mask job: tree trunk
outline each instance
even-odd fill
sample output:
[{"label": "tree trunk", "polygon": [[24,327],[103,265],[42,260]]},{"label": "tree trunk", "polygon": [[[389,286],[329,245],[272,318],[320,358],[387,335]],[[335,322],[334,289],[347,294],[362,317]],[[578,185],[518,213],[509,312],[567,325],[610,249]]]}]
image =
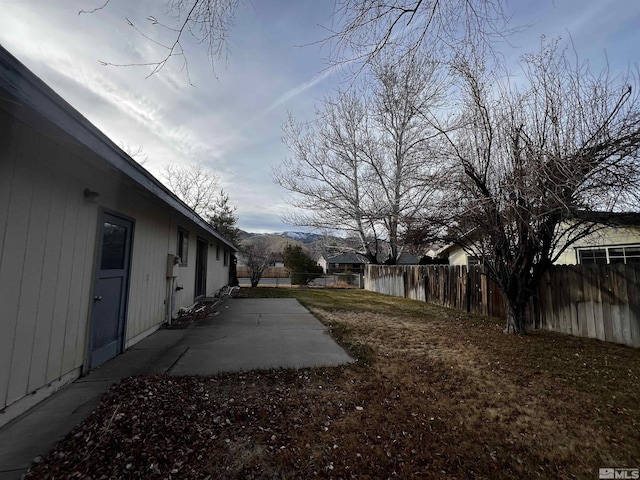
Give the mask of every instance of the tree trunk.
[{"label": "tree trunk", "polygon": [[250,273],[250,277],[251,287],[257,287],[261,279],[263,271],[253,271]]},{"label": "tree trunk", "polygon": [[390,245],[390,256],[387,262],[392,265],[396,265],[398,261],[398,227],[397,222],[395,219],[391,222],[390,231],[390,237],[389,241]]},{"label": "tree trunk", "polygon": [[527,333],[526,328],[526,306],[528,305],[521,302],[512,302],[508,300],[508,308],[507,321],[505,333],[514,333],[524,335]]}]

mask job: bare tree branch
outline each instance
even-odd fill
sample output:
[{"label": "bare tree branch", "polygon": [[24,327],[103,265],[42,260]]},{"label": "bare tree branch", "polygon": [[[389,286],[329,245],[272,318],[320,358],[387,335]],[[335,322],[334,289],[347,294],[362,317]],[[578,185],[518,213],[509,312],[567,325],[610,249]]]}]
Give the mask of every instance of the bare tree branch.
[{"label": "bare tree branch", "polygon": [[260,280],[264,272],[270,265],[274,257],[274,253],[270,250],[266,239],[260,237],[256,237],[249,243],[243,246],[241,253],[248,270],[251,284],[252,287],[257,287]]},{"label": "bare tree branch", "polygon": [[557,41],[543,42],[539,53],[524,56],[522,62],[524,80],[512,83],[485,73],[478,62],[463,61],[455,70],[463,82],[463,100],[458,115],[447,125],[437,127],[441,133],[440,158],[449,164],[449,173],[442,185],[444,190],[440,222],[458,234],[459,242],[469,253],[482,259],[489,273],[501,288],[510,309],[508,328],[524,333],[526,307],[542,275],[555,259],[570,245],[601,228],[591,211],[609,211],[613,215],[640,198],[640,104],[637,92],[638,76],[631,73],[625,77],[610,77],[608,69],[594,76],[583,64],[570,62]]},{"label": "bare tree branch", "polygon": [[91,14],[101,10],[105,8],[110,2],[110,0],[105,0],[103,4],[102,5],[90,10],[80,10],[77,15],[86,14]]},{"label": "bare tree branch", "polygon": [[[161,58],[156,61],[132,62],[122,63],[107,61],[99,61],[103,66],[125,66],[152,67],[147,77],[159,73],[173,57],[181,57],[183,62],[182,69],[188,73],[188,60],[185,51],[185,36],[190,37],[198,43],[205,46],[209,60],[215,73],[215,62],[222,59],[226,61],[228,53],[228,38],[240,0],[166,0],[167,12],[167,21],[162,21],[150,14],[147,19],[151,26],[162,29],[153,35],[146,33],[137,25],[127,18],[127,23],[136,33],[165,51]],[[111,0],[106,0],[104,4],[92,10],[81,10],[78,14],[99,12],[108,6]],[[170,32],[170,40],[166,42],[160,40],[162,32]]]},{"label": "bare tree branch", "polygon": [[421,51],[425,55],[447,56],[452,59],[459,55],[465,56],[469,49],[493,51],[493,42],[497,39],[504,39],[518,28],[510,27],[503,9],[503,0],[365,0],[338,0],[334,15],[338,27],[328,29],[329,34],[325,41],[330,47],[330,61],[335,64],[352,64],[356,77],[377,58],[388,50],[399,58],[410,57]]},{"label": "bare tree branch", "polygon": [[148,162],[149,158],[147,154],[145,153],[142,144],[136,148],[132,147],[128,144],[121,142],[119,146],[125,152],[139,164],[144,166]]},{"label": "bare tree branch", "polygon": [[291,119],[285,127],[284,141],[294,155],[273,170],[274,181],[293,194],[288,203],[306,213],[290,214],[286,220],[297,225],[325,229],[342,230],[356,235],[360,240],[361,253],[374,263],[378,263],[382,240],[388,242],[389,250],[383,254],[393,264],[401,254],[403,233],[409,220],[414,218],[435,190],[430,180],[435,170],[429,159],[429,141],[435,133],[419,114],[419,108],[436,105],[444,88],[435,64],[419,57],[401,60],[381,58],[375,62],[368,90],[350,91],[325,99],[323,107],[316,115],[316,124],[300,125]]},{"label": "bare tree branch", "polygon": [[167,185],[180,199],[203,218],[208,219],[214,212],[216,201],[218,200],[219,182],[219,177],[200,162],[200,163],[184,166],[178,166],[169,164],[165,166],[161,174]]}]

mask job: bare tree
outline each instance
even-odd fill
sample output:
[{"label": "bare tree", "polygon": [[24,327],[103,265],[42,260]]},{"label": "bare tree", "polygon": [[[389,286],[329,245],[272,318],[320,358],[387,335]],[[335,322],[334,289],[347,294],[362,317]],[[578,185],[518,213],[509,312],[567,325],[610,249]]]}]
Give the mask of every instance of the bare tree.
[{"label": "bare tree", "polygon": [[[390,263],[395,263],[400,252],[399,242],[405,218],[409,218],[422,208],[433,189],[429,181],[432,164],[428,154],[428,136],[434,132],[419,113],[421,109],[434,104],[441,86],[437,79],[435,66],[427,61],[412,58],[399,61],[376,62],[369,90],[351,90],[326,99],[313,124],[299,124],[291,119],[285,127],[284,141],[294,155],[273,170],[274,181],[294,194],[289,200],[292,206],[303,211],[290,214],[285,219],[292,224],[323,229],[341,230],[358,237],[361,251],[373,264],[379,261],[380,253],[384,253]],[[383,239],[390,245],[391,252],[381,252]]]},{"label": "bare tree", "polygon": [[331,46],[331,61],[338,63],[353,63],[358,73],[380,56],[389,51],[400,58],[413,56],[421,51],[441,58],[445,54],[452,58],[470,48],[492,50],[492,40],[501,39],[512,30],[503,9],[504,0],[392,0],[388,1],[372,0],[337,0],[333,22],[338,27],[329,30],[330,34],[325,41]]},{"label": "bare tree", "polygon": [[637,75],[611,77],[607,71],[592,75],[586,65],[568,59],[556,42],[543,43],[540,53],[522,58],[523,76],[510,81],[484,74],[480,63],[460,62],[456,67],[463,84],[461,109],[446,125],[438,124],[442,135],[441,159],[449,163],[451,169],[442,184],[446,187],[446,199],[439,211],[443,214],[438,220],[456,232],[463,248],[483,261],[489,274],[500,287],[509,309],[507,331],[525,332],[527,306],[543,274],[567,247],[598,228],[604,216],[593,211],[619,211],[638,201],[640,190],[640,110]]},{"label": "bare tree", "polygon": [[322,110],[316,111],[316,124],[299,124],[291,117],[285,126],[283,141],[292,152],[293,158],[287,159],[272,170],[274,181],[294,194],[289,200],[290,205],[300,210],[286,215],[284,220],[294,225],[307,226],[319,229],[342,230],[357,235],[364,253],[375,262],[377,252],[375,219],[370,218],[371,192],[367,190],[367,170],[362,154],[362,145],[368,142],[367,133],[367,107],[355,92],[339,93],[335,98],[326,98]]},{"label": "bare tree", "polygon": [[198,214],[205,218],[210,217],[213,213],[215,207],[215,203],[218,199],[219,177],[201,162],[196,164],[191,164],[187,166],[178,166],[169,164],[165,166],[161,174],[167,185],[176,195]]},{"label": "bare tree", "polygon": [[418,214],[431,199],[437,189],[434,180],[438,174],[438,167],[431,161],[430,140],[435,138],[437,132],[426,122],[420,112],[426,109],[434,109],[439,106],[446,84],[438,72],[439,64],[417,55],[395,61],[392,57],[384,59],[378,58],[372,62],[372,103],[371,116],[375,140],[363,146],[366,160],[371,169],[373,189],[375,193],[374,201],[376,205],[375,213],[383,223],[390,249],[389,262],[394,264],[401,252],[401,242],[408,222]]},{"label": "bare tree", "polygon": [[245,259],[245,261],[249,274],[251,285],[253,287],[257,287],[264,272],[271,264],[273,257],[273,253],[269,248],[268,242],[263,238],[257,237],[243,247],[241,251]]}]

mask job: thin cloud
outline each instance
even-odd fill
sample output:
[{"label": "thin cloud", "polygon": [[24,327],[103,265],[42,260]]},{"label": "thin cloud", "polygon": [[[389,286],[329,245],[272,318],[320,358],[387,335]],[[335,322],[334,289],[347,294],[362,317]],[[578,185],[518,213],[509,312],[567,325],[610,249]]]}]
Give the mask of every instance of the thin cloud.
[{"label": "thin cloud", "polygon": [[337,68],[337,66],[332,66],[310,80],[299,85],[289,90],[276,99],[273,103],[262,112],[263,115],[279,107],[318,84],[330,76]]}]

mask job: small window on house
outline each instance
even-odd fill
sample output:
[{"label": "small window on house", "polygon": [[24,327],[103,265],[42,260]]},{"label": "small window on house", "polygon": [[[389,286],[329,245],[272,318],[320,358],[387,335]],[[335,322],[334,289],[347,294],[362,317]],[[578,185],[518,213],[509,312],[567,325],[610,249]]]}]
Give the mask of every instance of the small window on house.
[{"label": "small window on house", "polygon": [[621,247],[622,248],[610,248],[609,251],[609,263],[625,263],[625,249]]},{"label": "small window on house", "polygon": [[[636,245],[630,245],[632,246],[609,247],[603,249],[608,255],[608,263],[614,264],[615,263],[629,264],[636,263],[640,263],[640,246]],[[580,250],[581,257],[584,251],[590,251],[588,250]],[[605,262],[596,262],[600,264]],[[588,262],[580,262],[584,264]]]},{"label": "small window on house", "polygon": [[468,267],[481,264],[481,262],[479,258],[474,256],[469,256],[467,260],[467,265]]},{"label": "small window on house", "polygon": [[579,264],[607,264],[607,251],[603,248],[598,249],[585,249],[579,250]]},{"label": "small window on house", "polygon": [[180,265],[186,266],[188,261],[188,252],[189,234],[186,230],[179,228],[178,231],[178,237],[177,254],[180,258]]},{"label": "small window on house", "polygon": [[216,260],[220,261],[220,245],[216,245]]},{"label": "small window on house", "polygon": [[228,264],[228,252],[225,248],[224,253],[224,266],[227,266]]},{"label": "small window on house", "polygon": [[629,247],[624,247],[625,253],[625,263],[629,264],[633,263],[634,264],[640,263],[640,246],[631,246]]}]

